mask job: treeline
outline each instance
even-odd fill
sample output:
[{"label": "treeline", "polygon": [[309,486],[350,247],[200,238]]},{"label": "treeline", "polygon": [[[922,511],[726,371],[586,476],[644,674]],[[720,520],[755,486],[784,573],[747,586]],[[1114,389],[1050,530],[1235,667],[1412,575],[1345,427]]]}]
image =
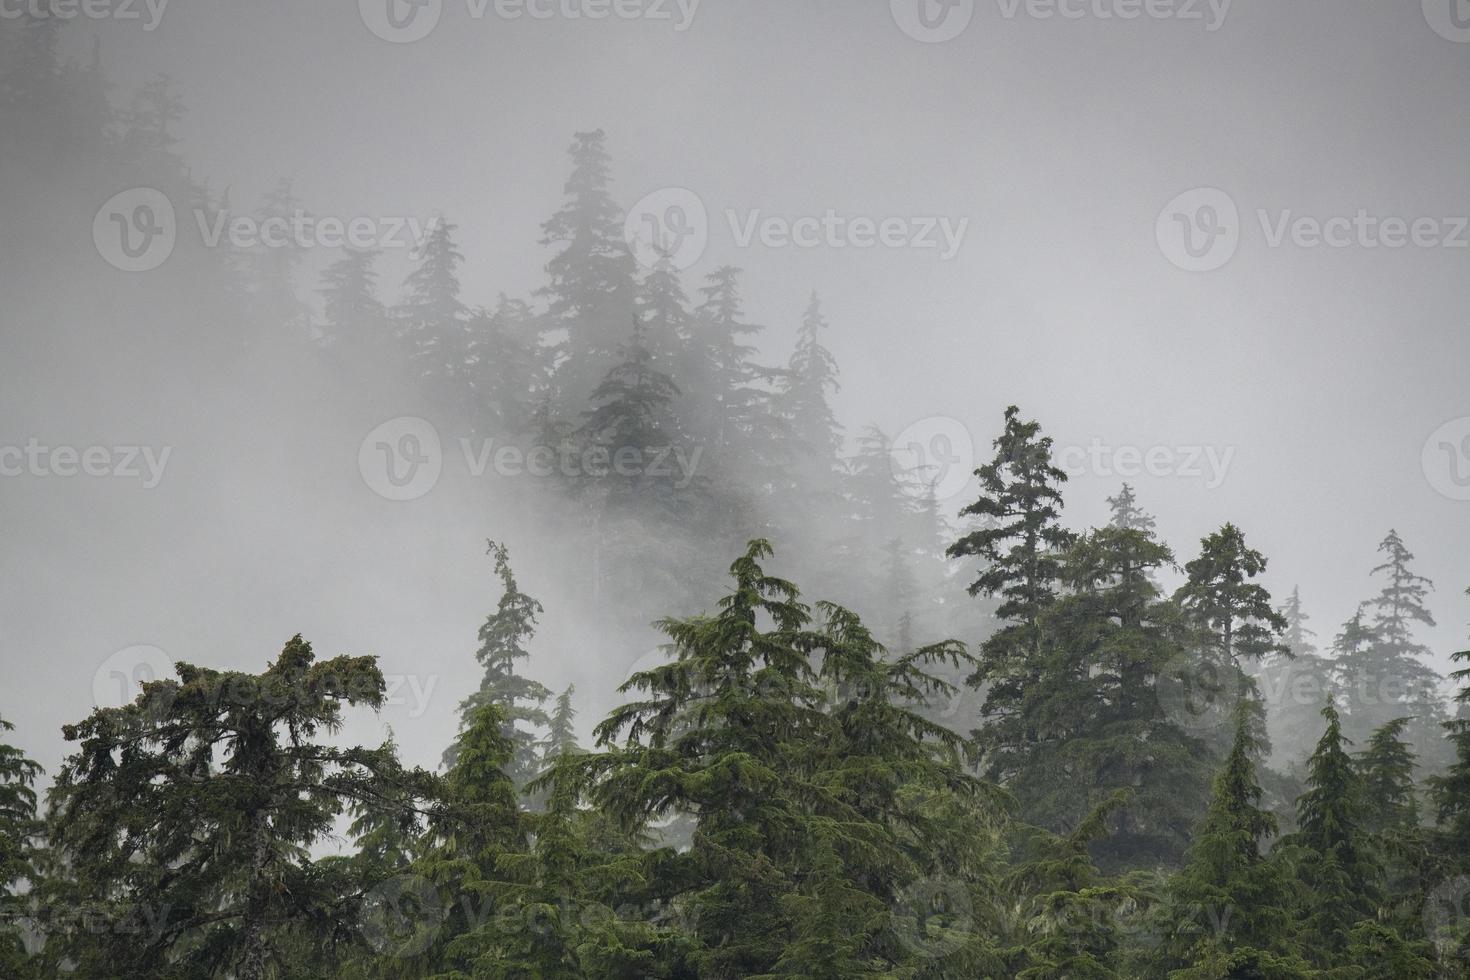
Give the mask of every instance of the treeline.
[{"label": "treeline", "polygon": [[[976,587],[1006,594],[1003,626],[972,656],[953,640],[898,654],[883,648],[857,614],[830,602],[806,603],[796,585],[766,572],[771,547],[758,540],[731,566],[725,594],[704,614],[662,621],[668,661],[631,677],[624,703],[596,726],[591,748],[578,745],[573,701],[519,674],[544,609],[518,586],[505,547],[491,543],[503,595],[480,631],[481,686],[461,704],[462,727],[440,775],[401,764],[394,746],[338,747],[325,740],[349,709],[381,706],[385,684],[373,657],[319,659],[298,635],[260,676],[178,663],[176,677],[147,683],[133,704],[99,711],[63,732],[74,745],[38,815],[34,763],[0,745],[0,854],[5,862],[3,975],[110,977],[1079,977],[1432,977],[1470,974],[1470,922],[1461,909],[1470,876],[1470,722],[1445,723],[1456,761],[1421,788],[1399,718],[1353,753],[1334,703],[1325,706],[1289,834],[1263,802],[1261,700],[1239,663],[1280,651],[1273,613],[1246,568],[1260,562],[1231,527],[1210,538],[1177,597],[1162,599],[1149,576],[1164,552],[1148,531],[1117,523],[1027,555],[1027,519],[1017,516],[1015,547],[992,561]],[[1198,668],[1239,671],[1241,695],[1218,728],[1184,725],[1164,683],[1182,649]],[[941,673],[960,668],[988,691],[985,721],[969,738],[927,718],[925,708],[956,693]],[[351,847],[322,856],[343,817],[350,818]],[[980,534],[954,547],[995,554],[1002,538]],[[1054,595],[1018,569],[1048,566]],[[975,507],[1005,509],[1006,492],[980,497]],[[1455,675],[1470,702],[1470,666]],[[1046,441],[1026,439],[1037,461]]]}]

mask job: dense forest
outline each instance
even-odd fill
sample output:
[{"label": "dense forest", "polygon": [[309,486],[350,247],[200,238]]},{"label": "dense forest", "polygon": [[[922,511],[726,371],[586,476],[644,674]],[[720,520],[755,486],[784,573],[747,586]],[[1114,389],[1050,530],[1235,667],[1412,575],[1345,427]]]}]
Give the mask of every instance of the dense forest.
[{"label": "dense forest", "polygon": [[[346,251],[312,271],[298,249],[209,247],[185,232],[146,285],[99,265],[69,291],[79,319],[101,312],[140,326],[123,360],[147,380],[152,350],[182,348],[222,364],[220,403],[309,387],[324,411],[407,405],[443,432],[579,463],[542,480],[502,481],[501,526],[486,528],[487,616],[464,650],[484,676],[458,705],[459,733],[434,770],[405,764],[396,745],[342,744],[343,718],[382,706],[386,680],[374,656],[319,655],[290,622],[259,672],[178,663],[121,707],[103,707],[65,727],[66,762],[46,774],[0,730],[0,977],[127,978],[1154,978],[1470,978],[1470,650],[1447,679],[1428,666],[1433,584],[1417,572],[1412,542],[1385,528],[1363,542],[1363,605],[1327,638],[1308,626],[1312,588],[1275,596],[1261,583],[1269,561],[1225,513],[1216,532],[1175,552],[1132,486],[1119,485],[1105,527],[1075,527],[1065,514],[1067,476],[1031,406],[999,414],[967,500],[941,501],[934,466],[898,467],[892,437],[873,426],[849,434],[830,405],[840,380],[822,300],[813,293],[788,356],[774,358],[744,311],[742,270],[725,265],[690,285],[670,260],[640,266],[627,242],[605,133],[574,134],[561,206],[541,227],[546,284],[534,295],[470,307],[453,215],[435,220],[396,291],[380,283],[378,251]],[[101,63],[62,60],[56,20],[6,21],[0,85],[0,161],[33,179],[26,194],[5,191],[5,213],[33,242],[34,267],[10,271],[49,291],[68,235],[91,224],[103,187],[150,186],[183,209],[230,210],[228,195],[193,173],[175,146],[185,107],[166,77],[125,98],[112,94]],[[661,649],[604,699],[606,716],[578,719],[590,691],[551,689],[533,668],[540,629],[572,618],[636,652],[654,622]],[[516,560],[532,547],[569,574],[564,608],[522,590]],[[308,210],[285,181],[252,212],[260,222]]]}]

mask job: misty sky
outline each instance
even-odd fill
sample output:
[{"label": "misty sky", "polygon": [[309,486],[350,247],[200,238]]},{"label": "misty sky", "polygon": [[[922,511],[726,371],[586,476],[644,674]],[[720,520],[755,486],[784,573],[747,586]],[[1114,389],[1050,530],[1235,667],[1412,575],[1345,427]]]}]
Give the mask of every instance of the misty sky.
[{"label": "misty sky", "polygon": [[[152,32],[135,22],[76,23],[64,50],[85,59],[96,35],[118,100],[159,71],[170,73],[189,107],[178,147],[197,177],[249,204],[286,175],[316,215],[445,216],[459,225],[466,299],[491,304],[500,291],[526,298],[545,281],[539,226],[560,204],[573,131],[606,129],[623,206],[669,186],[691,189],[708,209],[709,247],[685,273],[686,289],[724,262],[744,267],[747,304],[768,361],[784,360],[810,291],[823,295],[844,385],[836,407],[850,434],[872,421],[893,435],[929,418],[959,419],[983,453],[1013,402],[1064,446],[1212,448],[1227,471],[1132,479],[1181,561],[1193,557],[1200,537],[1230,519],[1272,560],[1267,583],[1280,596],[1297,583],[1323,641],[1370,594],[1375,544],[1395,526],[1438,587],[1431,603],[1441,625],[1422,637],[1443,654],[1463,647],[1470,615],[1470,503],[1441,492],[1450,472],[1427,473],[1420,456],[1432,432],[1470,414],[1470,230],[1456,247],[1270,244],[1281,218],[1369,215],[1454,225],[1470,211],[1470,46],[1436,34],[1417,0],[1238,0],[1213,32],[1205,20],[1008,17],[1009,1],[977,0],[968,29],[943,44],[908,37],[883,0],[704,0],[682,32],[670,20],[623,20],[474,18],[453,0],[428,38],[398,45],[374,36],[351,0],[173,0]],[[141,432],[138,441],[177,444],[168,480],[150,495],[0,479],[7,528],[0,633],[11,666],[3,705],[31,753],[53,768],[63,750],[54,728],[90,710],[92,673],[116,649],[147,642],[185,660],[257,668],[297,630],[326,654],[379,652],[388,671],[422,670],[440,686],[425,717],[383,712],[413,761],[432,764],[454,726],[453,708],[474,682],[473,631],[496,598],[482,539],[516,539],[451,488],[406,505],[379,500],[356,480],[357,438],[319,439],[253,404],[229,433]],[[728,216],[820,217],[830,209],[846,217],[968,220],[957,254],[945,261],[937,249],[740,246]],[[1184,272],[1160,248],[1155,226],[1170,200],[1197,187],[1222,189],[1239,209],[1239,251],[1216,271]],[[531,666],[549,684],[609,685],[638,653],[561,648]],[[190,439],[219,438],[260,459],[259,480],[221,484],[188,463]],[[1067,491],[1069,524],[1100,523],[1121,478],[1093,472],[1076,476]],[[78,388],[74,409],[5,437],[85,442],[89,414],[111,410]],[[279,462],[308,449],[349,488],[341,500]],[[37,378],[34,364],[3,362],[0,383],[76,387],[80,375]],[[556,572],[526,555],[522,585],[554,607]],[[390,292],[408,265],[395,254],[382,267]]]}]

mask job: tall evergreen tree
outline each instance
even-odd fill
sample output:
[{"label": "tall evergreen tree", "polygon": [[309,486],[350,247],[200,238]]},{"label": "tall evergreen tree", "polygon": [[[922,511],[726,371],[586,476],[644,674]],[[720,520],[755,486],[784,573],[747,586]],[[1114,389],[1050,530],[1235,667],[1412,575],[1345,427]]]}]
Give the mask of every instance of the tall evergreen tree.
[{"label": "tall evergreen tree", "polygon": [[1280,860],[1267,856],[1266,849],[1278,830],[1275,816],[1260,807],[1263,793],[1253,761],[1259,750],[1253,743],[1250,711],[1242,704],[1234,711],[1235,731],[1232,748],[1215,780],[1210,806],[1190,848],[1187,864],[1171,885],[1175,913],[1165,950],[1176,968],[1168,975],[1175,980],[1210,977],[1267,976],[1308,976],[1307,964],[1295,958],[1291,896],[1286,869]]},{"label": "tall evergreen tree", "polygon": [[[1444,727],[1457,759],[1445,774],[1431,779],[1430,784],[1436,819],[1443,836],[1446,854],[1456,856],[1451,860],[1458,871],[1470,873],[1470,721],[1462,713],[1461,717],[1445,723]],[[1470,705],[1470,649],[1453,655],[1454,662],[1465,665],[1451,676],[1461,686],[1455,700],[1461,705]]]},{"label": "tall evergreen tree", "polygon": [[[42,829],[37,817],[35,783],[41,772],[41,767],[15,746],[0,742],[0,974],[17,979],[30,976],[34,962],[28,956],[24,942],[26,925],[33,911],[27,893],[39,883],[37,840]],[[0,717],[0,733],[12,731],[14,726]]]},{"label": "tall evergreen tree", "polygon": [[643,626],[656,612],[646,604],[651,596],[687,598],[705,566],[700,544],[690,533],[702,513],[707,486],[701,447],[690,445],[673,408],[681,390],[660,367],[640,321],[634,320],[632,336],[622,349],[621,358],[592,393],[590,406],[576,435],[586,471],[571,484],[575,500],[580,503],[592,554],[588,562],[586,545],[578,546],[597,607],[621,609],[624,627]]},{"label": "tall evergreen tree", "polygon": [[1169,549],[1146,532],[1109,527],[1084,535],[1067,550],[1059,573],[1065,591],[1041,614],[1042,652],[1032,679],[1022,689],[1009,724],[987,719],[977,741],[987,755],[989,771],[1010,786],[1021,801],[1021,818],[1056,832],[1079,824],[1095,806],[1121,788],[1130,791],[1130,801],[1112,817],[1112,834],[1095,846],[1103,868],[1177,863],[1207,799],[1210,765],[1206,744],[1171,720],[1156,694],[1160,675],[1179,658],[1188,635],[1173,604],[1162,598],[1154,576],[1173,560]]},{"label": "tall evergreen tree", "polygon": [[[550,397],[551,366],[548,352],[541,344],[539,319],[528,304],[501,294],[494,310],[480,310],[471,315],[468,351],[469,371],[475,404],[471,426],[489,438],[534,438],[539,435],[535,421],[538,405]],[[555,449],[557,442],[540,442]]]},{"label": "tall evergreen tree", "polygon": [[1350,736],[1360,740],[1402,715],[1410,718],[1408,734],[1429,770],[1436,771],[1449,760],[1441,758],[1441,724],[1447,719],[1436,690],[1442,678],[1422,661],[1432,652],[1415,637],[1415,626],[1436,626],[1425,601],[1434,584],[1411,570],[1414,557],[1395,530],[1390,532],[1377,549],[1386,559],[1372,573],[1383,578],[1382,590],[1370,603],[1374,641],[1369,657],[1358,659],[1350,685],[1345,724]]},{"label": "tall evergreen tree", "polygon": [[402,768],[390,748],[334,748],[315,739],[341,726],[343,708],[354,705],[377,708],[384,702],[385,682],[372,657],[342,657],[320,662],[298,635],[262,675],[225,672],[178,663],[178,678],[147,682],[134,704],[101,710],[62,731],[80,749],[63,764],[50,794],[49,840],[66,874],[47,895],[52,907],[85,911],[82,920],[110,923],[107,930],[68,927],[48,938],[46,953],[52,965],[69,962],[84,975],[124,978],[213,977],[260,980],[289,970],[287,954],[304,945],[327,952],[353,925],[348,898],[372,885],[335,872],[333,863],[314,861],[310,851],[331,836],[336,818],[352,803],[365,803],[413,819],[438,792],[432,774]]},{"label": "tall evergreen tree", "polygon": [[611,170],[603,130],[576,133],[571,148],[572,172],[565,186],[566,202],[543,226],[542,244],[559,249],[546,266],[549,283],[537,293],[546,299],[548,327],[563,332],[559,345],[561,356],[556,376],[558,415],[573,419],[584,409],[587,398],[618,357],[619,345],[635,309],[635,261],[623,237],[622,212],[610,195]]},{"label": "tall evergreen tree", "polygon": [[[484,705],[494,704],[504,725],[502,734],[511,747],[511,757],[504,767],[515,785],[522,788],[539,771],[535,750],[537,739],[532,728],[546,725],[549,720],[542,706],[552,693],[542,684],[517,673],[517,662],[529,660],[528,642],[535,636],[538,618],[544,611],[540,603],[519,589],[505,545],[490,540],[486,551],[493,559],[502,590],[495,612],[487,616],[478,633],[480,645],[474,656],[484,670],[478,689],[460,704],[462,729],[468,728]],[[444,753],[444,764],[452,769],[456,765],[458,741]]]},{"label": "tall evergreen tree", "polygon": [[[940,683],[924,670],[925,663],[961,655],[952,644],[921,651],[890,662],[854,614],[826,604],[816,625],[793,584],[767,575],[759,563],[771,553],[759,540],[730,569],[736,584],[717,614],[663,622],[676,659],[631,678],[624,690],[644,692],[642,698],[614,711],[596,730],[603,752],[580,758],[592,786],[592,801],[632,827],[681,812],[695,823],[689,851],[653,856],[665,886],[692,915],[697,945],[691,955],[700,977],[880,975],[913,962],[913,952],[884,928],[900,892],[921,877],[939,872],[948,849],[933,847],[935,831],[920,804],[926,794],[949,792],[983,801],[984,793],[958,766],[959,738],[927,722],[910,708]],[[980,956],[980,950],[954,949],[953,956]]]},{"label": "tall evergreen tree", "polygon": [[1419,810],[1414,781],[1415,755],[1410,745],[1402,739],[1410,719],[1400,718],[1389,722],[1371,735],[1366,748],[1355,758],[1361,778],[1365,806],[1363,826],[1365,831],[1381,838],[1391,833],[1414,830],[1419,824]]},{"label": "tall evergreen tree", "polygon": [[1364,827],[1365,807],[1363,782],[1351,760],[1336,707],[1331,701],[1322,712],[1328,726],[1308,763],[1307,791],[1297,803],[1298,831],[1286,840],[1299,851],[1298,874],[1304,890],[1304,949],[1316,966],[1330,966],[1338,962],[1356,923],[1374,918],[1381,893],[1381,869]]},{"label": "tall evergreen tree", "polygon": [[1306,625],[1310,620],[1304,609],[1299,588],[1294,588],[1279,612],[1287,625],[1282,637],[1285,649],[1265,656],[1254,677],[1267,707],[1267,732],[1271,749],[1269,764],[1274,769],[1297,776],[1319,735],[1321,711],[1334,690],[1334,667],[1332,661],[1321,656],[1312,640],[1317,634]]},{"label": "tall evergreen tree", "polygon": [[1248,547],[1241,531],[1233,523],[1226,526],[1203,539],[1200,556],[1186,565],[1187,582],[1176,593],[1175,598],[1186,612],[1208,631],[1214,647],[1227,662],[1237,663],[1246,658],[1257,660],[1274,653],[1289,653],[1279,638],[1288,625],[1284,617],[1272,607],[1269,591],[1251,580],[1266,572],[1267,560],[1261,553]]},{"label": "tall evergreen tree", "polygon": [[806,464],[800,468],[813,476],[833,472],[842,442],[841,430],[827,399],[840,388],[837,364],[831,352],[822,342],[821,335],[829,326],[819,298],[814,291],[807,307],[787,369],[781,377],[777,397],[778,410],[790,426],[795,441]]},{"label": "tall evergreen tree", "polygon": [[261,233],[259,243],[238,256],[243,262],[251,314],[258,329],[252,340],[269,351],[300,342],[308,337],[309,310],[298,296],[296,276],[309,245],[293,237],[296,227],[312,220],[288,178],[282,178],[266,194],[253,216]]},{"label": "tall evergreen tree", "polygon": [[464,260],[455,243],[453,233],[458,229],[441,216],[435,220],[419,256],[419,264],[404,280],[402,300],[394,312],[401,341],[406,350],[412,379],[420,385],[435,407],[450,414],[453,422],[464,422],[469,414],[468,351],[468,311],[460,299],[461,285],[457,270]]},{"label": "tall evergreen tree", "polygon": [[753,363],[757,348],[748,341],[764,329],[746,321],[739,279],[742,270],[725,264],[711,272],[700,289],[700,303],[696,309],[692,335],[685,354],[685,365],[679,374],[691,390],[700,394],[700,402],[688,413],[690,429],[710,442],[723,462],[728,453],[755,450],[754,443],[770,415],[769,394],[756,387],[757,381],[768,379],[773,373]]},{"label": "tall evergreen tree", "polygon": [[323,299],[323,321],[320,326],[320,345],[350,376],[361,377],[364,371],[389,364],[396,350],[386,309],[377,296],[377,274],[372,266],[380,253],[374,250],[348,250],[344,257],[329,265],[322,273],[319,291]]},{"label": "tall evergreen tree", "polygon": [[[996,457],[976,470],[982,494],[961,511],[961,516],[979,519],[981,525],[955,542],[947,552],[951,558],[979,558],[983,567],[969,587],[970,595],[1000,598],[995,614],[1004,624],[983,643],[971,685],[988,685],[984,712],[994,726],[1014,725],[1029,688],[1039,677],[1043,646],[1041,615],[1057,597],[1062,553],[1074,537],[1060,525],[1062,498],[1060,488],[1068,476],[1052,463],[1052,438],[1041,436],[1038,423],[1021,421],[1017,406],[1006,409],[1004,433],[995,440]],[[1039,734],[1025,724],[1006,738],[1033,741]]]},{"label": "tall evergreen tree", "polygon": [[543,765],[564,755],[575,755],[581,751],[578,744],[575,726],[576,710],[574,704],[575,686],[568,686],[557,697],[554,709],[550,715],[547,737],[542,741],[542,753]]},{"label": "tall evergreen tree", "polygon": [[[1198,629],[1201,640],[1196,668],[1204,679],[1212,677],[1226,695],[1260,693],[1244,664],[1258,667],[1265,658],[1291,654],[1279,638],[1287,627],[1286,619],[1273,607],[1270,592],[1252,580],[1265,572],[1268,560],[1259,552],[1248,547],[1241,529],[1228,523],[1218,531],[1202,539],[1200,556],[1185,565],[1186,581],[1173,596],[1189,622]],[[1258,698],[1246,696],[1240,701],[1252,709],[1257,744],[1269,748],[1265,706]],[[1228,730],[1220,730],[1212,739],[1223,753],[1229,737]]]}]

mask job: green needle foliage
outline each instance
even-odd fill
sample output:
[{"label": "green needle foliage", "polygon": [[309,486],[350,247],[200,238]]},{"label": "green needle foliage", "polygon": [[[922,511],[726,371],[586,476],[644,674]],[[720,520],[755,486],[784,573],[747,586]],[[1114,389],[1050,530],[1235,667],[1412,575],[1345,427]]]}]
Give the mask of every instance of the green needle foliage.
[{"label": "green needle foliage", "polygon": [[99,711],[63,732],[79,748],[61,767],[51,793],[47,834],[60,870],[46,896],[51,912],[70,911],[49,935],[45,954],[54,969],[69,963],[85,976],[169,978],[223,977],[256,980],[280,975],[304,947],[324,959],[353,941],[354,898],[373,883],[354,879],[341,863],[314,861],[311,850],[329,838],[335,820],[353,805],[380,809],[412,822],[438,790],[433,775],[401,767],[391,746],[336,748],[317,740],[339,729],[346,706],[377,708],[384,702],[384,679],[372,657],[340,657],[318,663],[309,645],[297,635],[264,673],[257,675],[176,664],[178,678],[148,682],[134,704]]},{"label": "green needle foliage", "polygon": [[[32,910],[27,891],[40,882],[37,842],[42,829],[37,817],[37,800],[34,786],[42,768],[16,747],[0,741],[0,975],[19,978],[29,976],[34,965],[28,958],[24,941]],[[0,717],[0,733],[12,731],[14,726]]]}]

